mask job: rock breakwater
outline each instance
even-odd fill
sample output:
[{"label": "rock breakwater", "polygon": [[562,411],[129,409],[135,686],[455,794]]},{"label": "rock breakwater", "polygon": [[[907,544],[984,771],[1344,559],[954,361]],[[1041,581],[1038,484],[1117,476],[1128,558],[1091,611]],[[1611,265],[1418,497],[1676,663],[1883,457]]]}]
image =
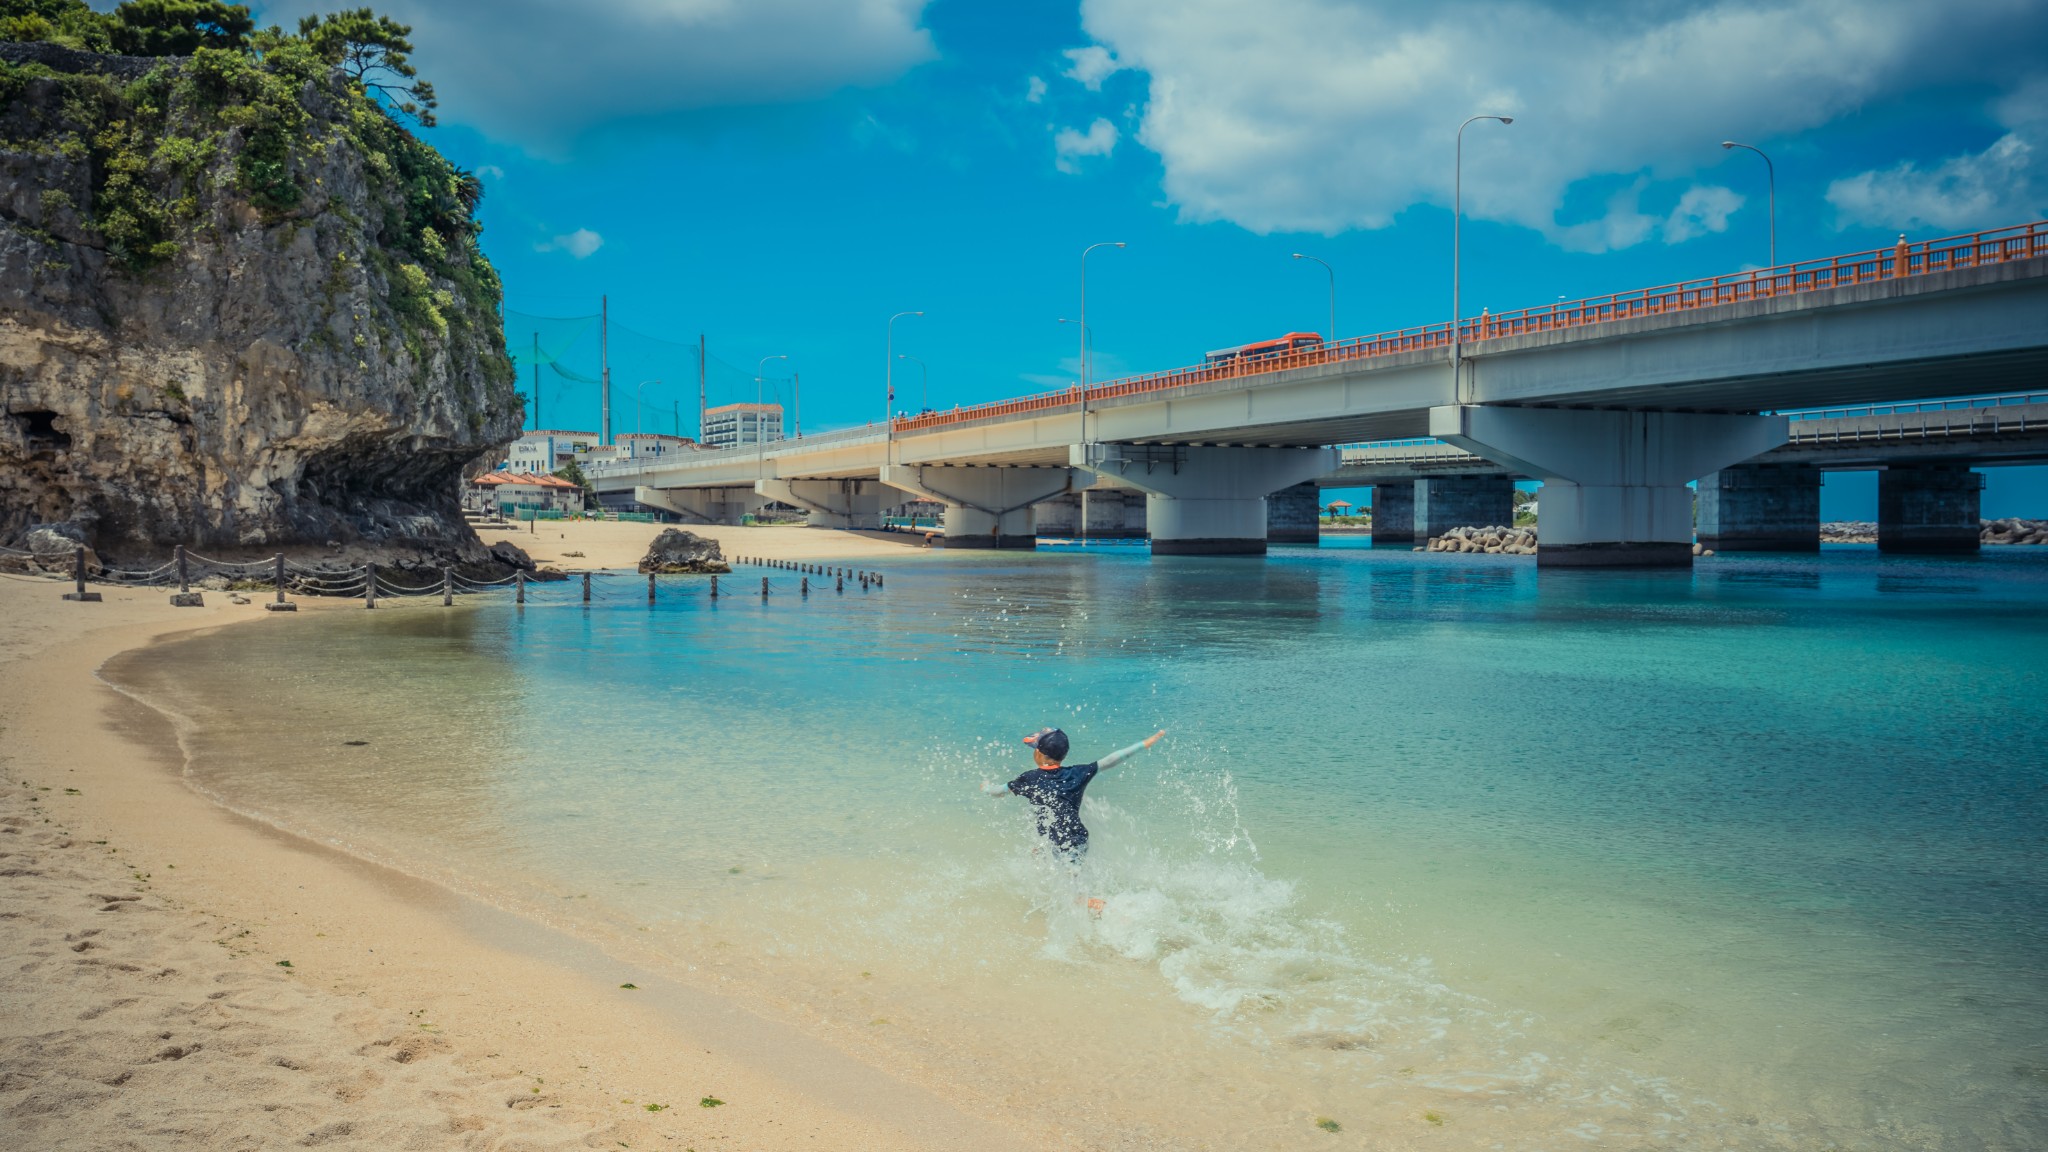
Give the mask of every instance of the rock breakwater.
[{"label": "rock breakwater", "polygon": [[1537,533],[1535,528],[1520,528],[1501,526],[1455,528],[1428,541],[1426,550],[1432,552],[1470,553],[1517,555],[1535,555],[1537,550]]}]

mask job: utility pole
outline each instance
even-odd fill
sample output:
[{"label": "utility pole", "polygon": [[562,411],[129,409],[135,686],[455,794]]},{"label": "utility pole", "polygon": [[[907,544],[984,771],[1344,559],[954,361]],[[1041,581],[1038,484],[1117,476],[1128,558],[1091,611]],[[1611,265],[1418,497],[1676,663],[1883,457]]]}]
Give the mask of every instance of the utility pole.
[{"label": "utility pole", "polygon": [[700,332],[699,359],[699,378],[700,390],[699,431],[698,440],[700,444],[705,443],[706,381],[706,336]]},{"label": "utility pole", "polygon": [[608,445],[612,442],[611,433],[610,398],[610,379],[608,359],[608,296],[601,296],[601,445]]},{"label": "utility pole", "polygon": [[538,370],[539,366],[539,353],[538,334],[536,330],[533,334],[533,359],[532,363],[533,383],[534,415],[534,427],[537,431],[542,427],[541,416],[540,381]]},{"label": "utility pole", "polygon": [[794,437],[800,439],[801,435],[800,382],[800,372],[793,372]]}]

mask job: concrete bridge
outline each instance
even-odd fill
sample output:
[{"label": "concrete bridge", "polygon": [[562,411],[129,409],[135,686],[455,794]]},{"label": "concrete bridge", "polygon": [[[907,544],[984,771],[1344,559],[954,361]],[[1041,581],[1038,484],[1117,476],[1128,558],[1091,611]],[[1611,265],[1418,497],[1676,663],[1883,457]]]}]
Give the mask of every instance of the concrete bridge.
[{"label": "concrete bridge", "polygon": [[[1349,482],[1337,444],[1428,436],[1490,463],[1495,490],[1511,474],[1543,479],[1541,565],[1689,565],[1693,535],[1692,481],[1731,474],[1769,454],[1800,446],[1784,409],[2020,390],[2048,376],[2048,222],[1928,242],[1372,336],[1235,363],[1192,367],[917,417],[758,447],[590,468],[600,492],[703,520],[730,520],[773,499],[808,510],[815,524],[850,526],[871,521],[912,494],[945,503],[945,537],[951,546],[1029,547],[1039,530],[1034,508],[1093,491],[1142,492],[1152,549],[1159,554],[1262,554],[1269,538],[1269,496],[1314,500],[1312,485]],[[1886,470],[1901,508],[1946,501],[1959,484],[1960,460]],[[1432,523],[1455,489],[1417,486],[1420,523]],[[1744,484],[1715,485],[1716,497],[1741,524]],[[1726,539],[1771,536],[1739,526]]]},{"label": "concrete bridge", "polygon": [[[1697,529],[1699,542],[1721,551],[1818,551],[1819,497],[1823,472],[1879,469],[1879,543],[1882,550],[1906,552],[1969,552],[1978,548],[1981,480],[1972,467],[2048,463],[2048,392],[1787,413],[1787,442],[1747,461],[1703,476],[1698,483]],[[1373,487],[1375,541],[1400,544],[1430,538],[1456,526],[1510,522],[1516,480],[1536,478],[1450,443],[1419,439],[1343,449],[1341,467],[1319,481],[1324,486]]]}]

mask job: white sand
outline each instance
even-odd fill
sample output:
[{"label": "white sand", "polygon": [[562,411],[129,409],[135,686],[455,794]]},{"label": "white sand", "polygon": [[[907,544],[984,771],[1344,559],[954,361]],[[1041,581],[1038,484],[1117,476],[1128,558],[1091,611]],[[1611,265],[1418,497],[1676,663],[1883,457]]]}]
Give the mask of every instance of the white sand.
[{"label": "white sand", "polygon": [[[765,1019],[707,992],[664,985],[540,928],[224,811],[182,784],[174,736],[165,719],[98,682],[92,672],[113,653],[199,626],[294,627],[311,614],[265,616],[258,605],[170,609],[162,592],[105,588],[105,604],[65,604],[51,583],[0,578],[0,976],[0,1149],[248,1149],[297,1146],[364,1148],[991,1149],[1045,1146],[1048,1134],[968,1112],[944,1098],[943,1070],[925,1070],[928,1088],[865,1065],[787,1022]],[[782,558],[851,558],[860,536],[765,529],[728,529],[763,541],[788,536]],[[574,539],[583,551],[644,545],[648,525],[584,525]]]},{"label": "white sand", "polygon": [[[745,556],[794,561],[865,563],[874,568],[925,553],[922,534],[847,531],[793,526],[745,526],[673,525],[718,542],[726,557]],[[507,541],[526,551],[537,563],[567,570],[634,568],[645,554],[651,540],[668,525],[633,522],[589,521],[538,521],[528,525],[482,528],[479,534],[486,544]]]}]

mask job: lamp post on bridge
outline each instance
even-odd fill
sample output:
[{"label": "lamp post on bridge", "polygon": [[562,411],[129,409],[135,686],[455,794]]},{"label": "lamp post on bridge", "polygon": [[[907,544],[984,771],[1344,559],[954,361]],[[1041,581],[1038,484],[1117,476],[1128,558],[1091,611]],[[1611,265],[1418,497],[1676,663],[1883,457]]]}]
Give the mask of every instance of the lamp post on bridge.
[{"label": "lamp post on bridge", "polygon": [[886,344],[887,355],[886,366],[887,400],[885,407],[885,461],[889,455],[889,446],[893,441],[893,407],[894,403],[893,368],[896,357],[893,351],[893,326],[896,320],[906,316],[924,316],[924,311],[904,311],[890,316],[886,326],[887,339]]},{"label": "lamp post on bridge", "polygon": [[657,378],[640,382],[636,387],[636,436],[643,431],[644,405],[644,388],[649,384],[661,384],[661,380]]},{"label": "lamp post on bridge", "polygon": [[1769,156],[1760,149],[1752,145],[1729,140],[1721,142],[1724,150],[1745,149],[1762,157],[1767,167],[1769,241],[1769,267],[1775,268],[1777,264],[1775,253],[1775,180],[1774,165]]},{"label": "lamp post on bridge", "polygon": [[928,389],[928,366],[920,358],[910,354],[897,354],[896,359],[902,360],[906,359],[918,363],[922,373],[921,406],[924,411],[930,411]]},{"label": "lamp post on bridge", "polygon": [[1318,258],[1297,252],[1292,254],[1292,259],[1312,261],[1323,266],[1328,274],[1329,284],[1329,327],[1326,343],[1336,342],[1335,308],[1336,294],[1333,268],[1325,261]]},{"label": "lamp post on bridge", "polygon": [[1080,306],[1081,348],[1079,382],[1080,438],[1083,444],[1087,444],[1087,408],[1090,359],[1091,350],[1090,331],[1086,323],[1086,274],[1088,254],[1097,248],[1108,247],[1122,249],[1127,246],[1125,242],[1099,242],[1086,246],[1081,254],[1081,287]]},{"label": "lamp post on bridge", "polygon": [[772,355],[761,358],[757,367],[756,383],[757,387],[756,414],[757,464],[757,479],[765,477],[765,446],[766,440],[762,425],[763,410],[763,381],[765,373],[765,364],[770,360],[789,360],[788,355]]},{"label": "lamp post on bridge", "polygon": [[1487,114],[1471,116],[1461,124],[1455,138],[1454,172],[1453,271],[1453,313],[1451,327],[1450,359],[1453,372],[1453,402],[1463,403],[1463,390],[1461,366],[1461,331],[1460,288],[1462,165],[1462,133],[1468,125],[1481,120],[1494,120],[1508,126],[1514,122],[1512,117]]}]

